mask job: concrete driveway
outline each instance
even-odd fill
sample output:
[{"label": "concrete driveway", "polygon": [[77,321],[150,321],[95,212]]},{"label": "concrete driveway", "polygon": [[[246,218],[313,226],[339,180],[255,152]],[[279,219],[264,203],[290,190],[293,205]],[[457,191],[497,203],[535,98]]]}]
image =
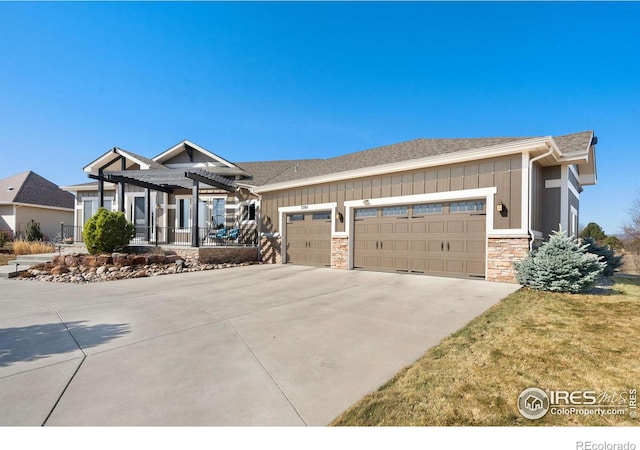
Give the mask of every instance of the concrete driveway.
[{"label": "concrete driveway", "polygon": [[86,285],[57,284],[31,281],[0,280],[0,425],[325,425],[367,393],[376,389],[402,368],[412,363],[428,349],[514,290],[519,286],[479,281],[357,271],[343,271],[299,266],[263,265]]}]

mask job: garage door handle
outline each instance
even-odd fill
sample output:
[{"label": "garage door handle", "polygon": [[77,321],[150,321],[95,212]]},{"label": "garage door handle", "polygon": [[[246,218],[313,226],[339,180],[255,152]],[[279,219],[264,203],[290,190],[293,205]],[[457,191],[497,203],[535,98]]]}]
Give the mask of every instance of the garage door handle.
[{"label": "garage door handle", "polygon": [[384,248],[383,247],[383,242],[380,242],[380,249]]},{"label": "garage door handle", "polygon": [[376,245],[376,249],[379,249],[379,243],[377,240]]},{"label": "garage door handle", "polygon": [[450,244],[451,243],[447,242],[447,251],[451,250],[450,249]]},{"label": "garage door handle", "polygon": [[444,244],[445,243],[441,242],[441,251],[445,250],[444,249]]}]

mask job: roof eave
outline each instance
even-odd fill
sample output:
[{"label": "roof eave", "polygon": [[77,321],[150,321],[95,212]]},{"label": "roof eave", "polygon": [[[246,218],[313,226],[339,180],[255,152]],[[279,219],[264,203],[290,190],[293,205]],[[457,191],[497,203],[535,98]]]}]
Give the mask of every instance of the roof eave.
[{"label": "roof eave", "polygon": [[387,174],[402,171],[466,162],[471,160],[489,158],[525,152],[532,152],[538,150],[548,151],[553,146],[557,152],[557,147],[549,135],[548,137],[525,139],[509,143],[477,148],[439,155],[409,160],[335,173],[284,182],[263,185],[255,188],[255,192],[260,194],[269,192],[315,184],[339,181],[348,179]]}]

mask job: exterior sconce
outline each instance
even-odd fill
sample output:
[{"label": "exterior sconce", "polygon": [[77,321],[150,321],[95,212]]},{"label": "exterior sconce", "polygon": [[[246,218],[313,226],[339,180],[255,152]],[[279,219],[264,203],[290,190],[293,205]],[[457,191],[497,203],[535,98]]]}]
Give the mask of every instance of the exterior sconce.
[{"label": "exterior sconce", "polygon": [[365,205],[369,205],[369,203],[370,203],[368,199],[364,199],[366,200],[363,200],[363,204]]},{"label": "exterior sconce", "polygon": [[337,218],[342,224],[344,220],[344,217],[342,213],[341,212],[337,212]]},{"label": "exterior sconce", "polygon": [[498,202],[496,205],[496,211],[500,213],[502,213],[504,208],[504,206],[502,202]]},{"label": "exterior sconce", "polygon": [[265,216],[265,223],[269,224],[271,223],[271,219],[270,216]]}]

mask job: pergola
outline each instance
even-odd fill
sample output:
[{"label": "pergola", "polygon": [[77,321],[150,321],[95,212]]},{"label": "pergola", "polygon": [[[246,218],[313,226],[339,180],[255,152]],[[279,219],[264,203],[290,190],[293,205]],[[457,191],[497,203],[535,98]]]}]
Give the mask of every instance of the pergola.
[{"label": "pergola", "polygon": [[[89,178],[97,180],[99,187],[99,206],[104,207],[104,181],[119,185],[120,199],[119,206],[120,211],[124,213],[124,188],[126,184],[137,186],[145,189],[146,223],[150,222],[151,201],[150,194],[151,190],[167,193],[172,193],[177,189],[192,189],[192,205],[197,205],[200,186],[220,189],[229,192],[234,192],[235,188],[232,180],[205,169],[194,168],[186,169],[171,169],[167,168],[162,170],[126,170],[105,172],[101,169],[97,175],[89,174]],[[191,211],[191,221],[192,225],[191,242],[193,247],[199,247],[198,232],[199,208],[193,207]],[[245,173],[237,173],[227,170],[225,175],[240,175]],[[149,235],[149,228],[146,227],[145,236],[148,241]]]}]

